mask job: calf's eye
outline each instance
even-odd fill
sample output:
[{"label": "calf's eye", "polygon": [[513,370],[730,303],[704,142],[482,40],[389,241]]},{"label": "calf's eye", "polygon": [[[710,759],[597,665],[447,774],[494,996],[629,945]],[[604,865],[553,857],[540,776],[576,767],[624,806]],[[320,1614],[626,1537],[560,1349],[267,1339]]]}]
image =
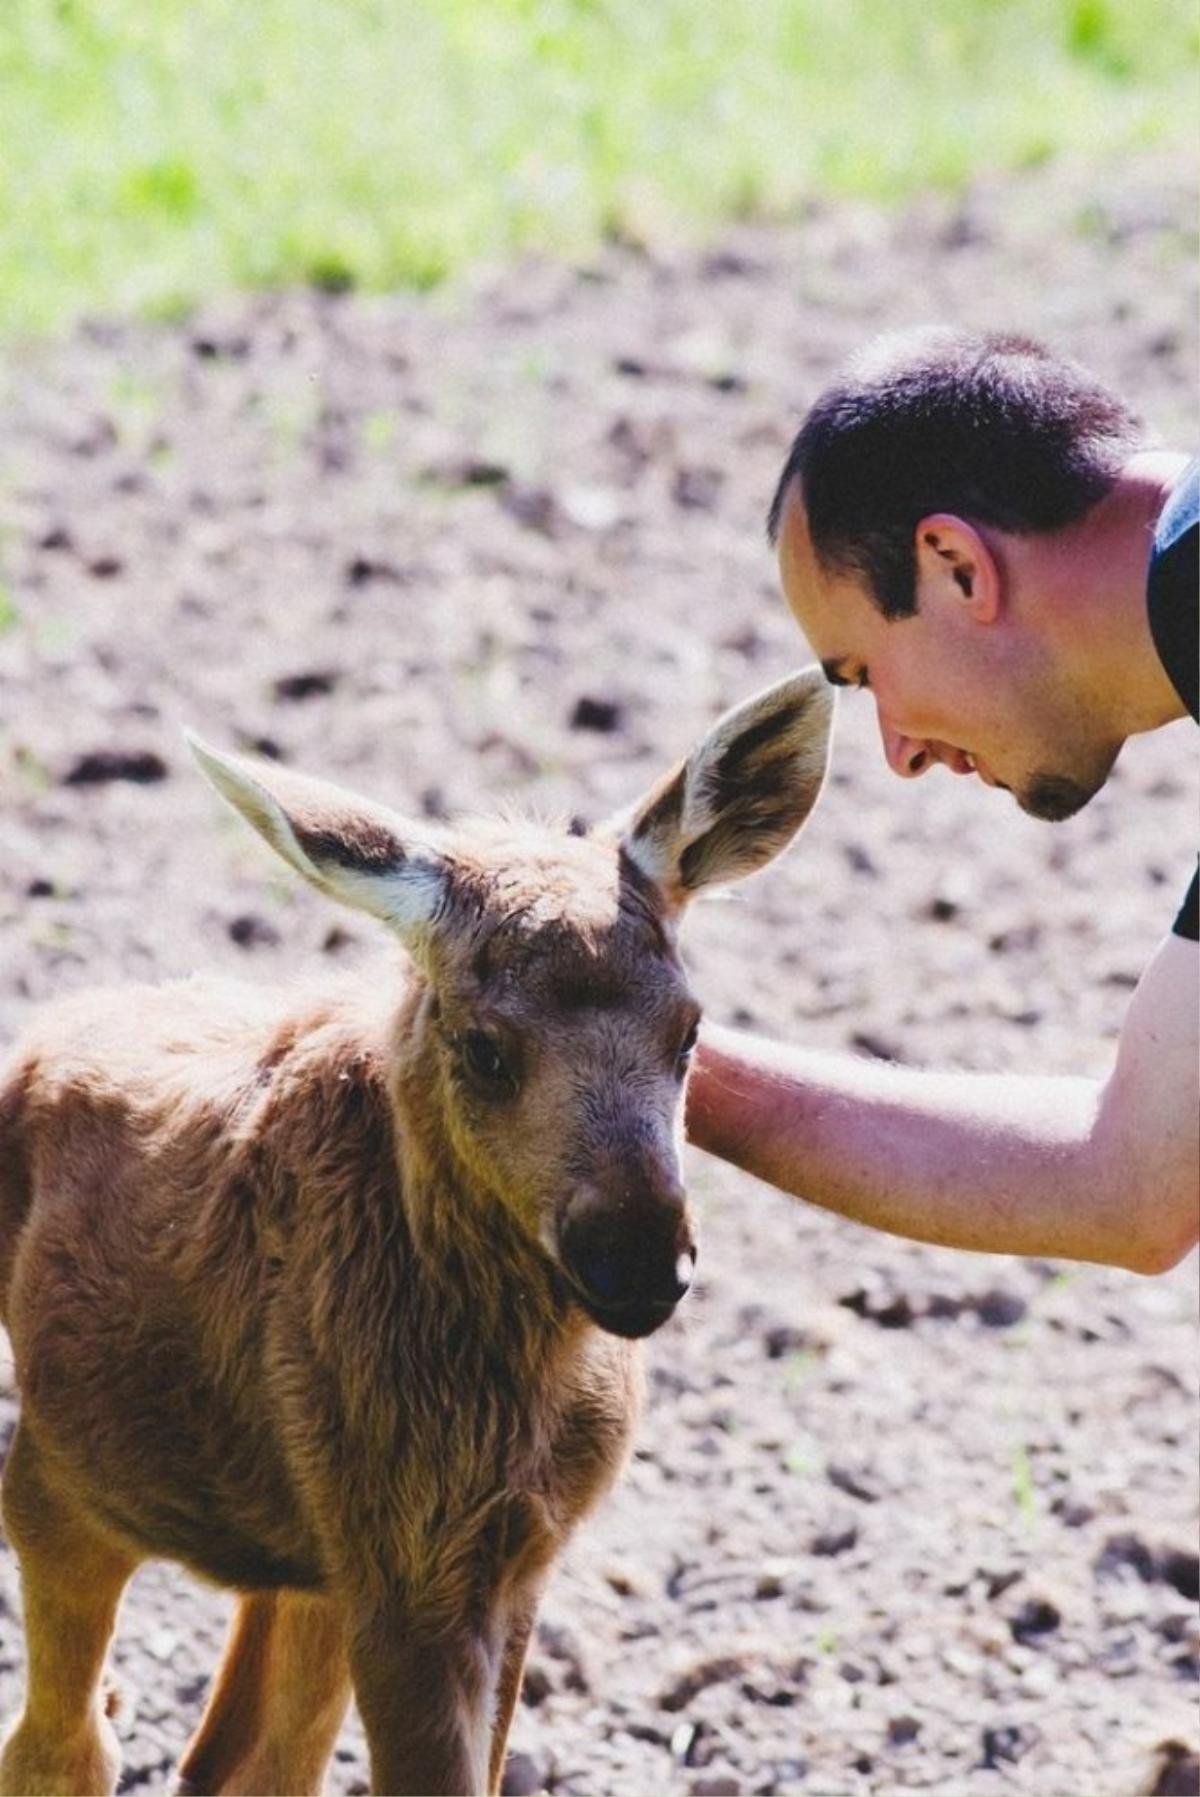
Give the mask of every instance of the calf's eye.
[{"label": "calf's eye", "polygon": [[492,1094],[501,1095],[513,1090],[516,1083],[511,1069],[495,1040],[482,1030],[470,1030],[460,1040],[460,1053],[463,1066],[477,1085]]},{"label": "calf's eye", "polygon": [[681,1074],[685,1071],[698,1039],[699,1023],[698,1019],[692,1022],[679,1048],[677,1058],[677,1068]]}]

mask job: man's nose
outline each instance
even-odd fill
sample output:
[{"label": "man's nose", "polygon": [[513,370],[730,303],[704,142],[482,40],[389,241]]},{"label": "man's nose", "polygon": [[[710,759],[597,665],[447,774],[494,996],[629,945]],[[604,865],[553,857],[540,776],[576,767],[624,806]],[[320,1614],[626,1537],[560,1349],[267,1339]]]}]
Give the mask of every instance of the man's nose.
[{"label": "man's nose", "polygon": [[914,778],[927,770],[932,764],[934,758],[926,740],[909,736],[891,726],[880,716],[879,725],[885,756],[893,772],[904,778]]}]

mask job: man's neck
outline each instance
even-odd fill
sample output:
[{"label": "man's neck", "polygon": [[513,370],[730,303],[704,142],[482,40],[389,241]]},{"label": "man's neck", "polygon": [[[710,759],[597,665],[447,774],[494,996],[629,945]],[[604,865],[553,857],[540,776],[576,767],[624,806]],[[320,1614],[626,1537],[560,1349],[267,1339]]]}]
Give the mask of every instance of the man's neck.
[{"label": "man's neck", "polygon": [[1080,522],[1041,542],[1043,562],[1039,574],[1039,592],[1046,603],[1041,621],[1051,646],[1078,669],[1080,686],[1111,718],[1114,734],[1122,738],[1152,730],[1187,714],[1160,660],[1150,628],[1146,599],[1146,580],[1156,524],[1171,489],[1189,458],[1176,452],[1148,451],[1129,458],[1110,493]]}]

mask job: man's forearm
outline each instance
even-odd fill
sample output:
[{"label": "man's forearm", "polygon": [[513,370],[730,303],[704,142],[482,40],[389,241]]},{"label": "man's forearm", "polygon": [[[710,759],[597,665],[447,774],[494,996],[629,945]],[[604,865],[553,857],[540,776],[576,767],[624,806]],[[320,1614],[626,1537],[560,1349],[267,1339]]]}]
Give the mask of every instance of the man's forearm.
[{"label": "man's forearm", "polygon": [[788,1192],[866,1224],[908,1237],[957,1248],[1139,1265],[1125,1196],[1097,1165],[1092,1136],[1103,1089],[1091,1080],[937,1073],[890,1067],[852,1057],[793,1048],[735,1032],[705,1027],[689,1083],[687,1126],[691,1141]]}]

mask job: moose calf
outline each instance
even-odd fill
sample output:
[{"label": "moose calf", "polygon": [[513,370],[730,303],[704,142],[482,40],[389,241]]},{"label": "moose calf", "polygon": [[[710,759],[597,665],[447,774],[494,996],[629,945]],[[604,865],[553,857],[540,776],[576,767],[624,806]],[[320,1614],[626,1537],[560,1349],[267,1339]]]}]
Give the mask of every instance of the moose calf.
[{"label": "moose calf", "polygon": [[583,837],[532,824],[474,822],[454,831],[408,820],[328,785],[192,744],[206,775],[287,862],[328,896],[373,913],[402,941],[405,964],[305,995],[209,979],[73,997],[47,1010],[0,1075],[0,1306],[13,1343],[23,1406],[3,1485],[4,1521],[21,1563],[28,1648],[27,1704],[0,1757],[0,1789],[11,1794],[112,1792],[119,1753],[99,1695],[103,1665],[122,1590],[139,1561],[163,1555],[240,1594],[228,1644],[204,1715],[179,1768],[183,1792],[316,1792],[352,1691],[365,1727],[376,1793],[495,1792],[539,1593],[570,1530],[620,1469],[638,1407],[638,1340],[666,1321],[691,1283],[696,1252],[679,1170],[683,1081],[699,1015],[675,949],[678,914],[700,889],[754,872],[784,847],[814,804],[824,773],[832,700],[815,667],[737,707],[631,812]]}]

